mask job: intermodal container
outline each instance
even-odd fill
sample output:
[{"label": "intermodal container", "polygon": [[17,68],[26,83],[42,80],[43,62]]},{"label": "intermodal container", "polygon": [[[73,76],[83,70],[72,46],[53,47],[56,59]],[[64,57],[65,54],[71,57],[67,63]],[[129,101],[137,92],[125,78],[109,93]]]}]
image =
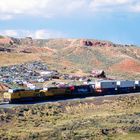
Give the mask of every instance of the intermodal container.
[{"label": "intermodal container", "polygon": [[96,81],[95,84],[95,90],[97,93],[106,94],[114,94],[116,92],[117,82],[113,80],[105,80],[101,81]]},{"label": "intermodal container", "polygon": [[140,92],[140,81],[135,81],[135,87],[136,93],[137,91]]},{"label": "intermodal container", "polygon": [[117,81],[117,88],[119,93],[127,93],[135,91],[134,90],[135,85],[135,81],[127,80],[120,80],[122,81]]}]

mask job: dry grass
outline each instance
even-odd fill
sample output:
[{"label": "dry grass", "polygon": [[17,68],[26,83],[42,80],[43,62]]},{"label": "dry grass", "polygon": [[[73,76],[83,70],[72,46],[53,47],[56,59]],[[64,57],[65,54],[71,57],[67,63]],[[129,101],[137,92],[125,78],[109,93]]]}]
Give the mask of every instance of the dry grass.
[{"label": "dry grass", "polygon": [[74,114],[81,113],[81,114],[85,113],[85,111],[86,109],[86,112],[91,113],[91,111],[95,110],[96,106],[97,105],[85,103],[83,104],[79,103],[77,106],[66,106],[65,108],[67,113],[70,114]]},{"label": "dry grass", "polygon": [[19,64],[27,62],[40,60],[39,56],[35,54],[29,54],[19,53],[21,54],[15,53],[0,53],[0,66],[4,66],[11,65]]},{"label": "dry grass", "polygon": [[114,98],[110,97],[94,99],[90,99],[64,102],[58,103],[52,103],[44,105],[39,105],[23,106],[15,108],[9,109],[0,109],[0,138],[3,139],[44,139],[57,140],[72,139],[76,140],[83,139],[93,140],[94,139],[98,140],[107,139],[113,139],[111,140],[117,139],[122,140],[124,139],[129,140],[130,138],[135,139],[139,138],[140,126],[140,121],[139,117],[140,113],[140,95],[131,96],[117,97]]}]

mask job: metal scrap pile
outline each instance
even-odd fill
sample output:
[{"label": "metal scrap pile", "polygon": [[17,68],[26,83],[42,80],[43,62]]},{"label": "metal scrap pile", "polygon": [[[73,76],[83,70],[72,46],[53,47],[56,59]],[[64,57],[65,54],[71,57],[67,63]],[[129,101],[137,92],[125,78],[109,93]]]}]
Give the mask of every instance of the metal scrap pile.
[{"label": "metal scrap pile", "polygon": [[94,70],[91,72],[94,77],[97,78],[106,78],[106,75],[104,71],[102,70]]},{"label": "metal scrap pile", "polygon": [[7,83],[9,84],[14,83],[21,84],[26,81],[29,82],[38,82],[39,78],[40,79],[48,80],[47,79],[45,76],[41,76],[39,72],[40,71],[48,71],[48,69],[47,65],[42,63],[43,62],[39,62],[35,61],[35,62],[20,64],[22,65],[16,65],[10,66],[0,67],[0,82]]}]

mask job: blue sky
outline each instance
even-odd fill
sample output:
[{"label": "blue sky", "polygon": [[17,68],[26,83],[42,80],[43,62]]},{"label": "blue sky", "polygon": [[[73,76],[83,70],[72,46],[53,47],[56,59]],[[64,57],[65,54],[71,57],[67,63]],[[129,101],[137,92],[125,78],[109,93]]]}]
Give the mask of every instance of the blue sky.
[{"label": "blue sky", "polygon": [[56,1],[48,0],[0,0],[0,34],[16,37],[22,37],[31,36],[34,38],[92,38],[96,39],[109,40],[118,43],[135,44],[140,45],[140,0],[54,0]]}]

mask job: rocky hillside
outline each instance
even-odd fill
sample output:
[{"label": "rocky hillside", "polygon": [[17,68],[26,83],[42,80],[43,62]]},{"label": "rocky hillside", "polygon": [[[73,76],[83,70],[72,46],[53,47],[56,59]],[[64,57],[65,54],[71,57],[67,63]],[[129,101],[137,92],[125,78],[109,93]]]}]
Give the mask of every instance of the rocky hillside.
[{"label": "rocky hillside", "polygon": [[126,75],[130,78],[136,79],[140,77],[140,47],[132,45],[125,45],[115,44],[109,41],[105,41],[89,39],[59,39],[37,40],[33,40],[32,38],[28,37],[24,39],[18,39],[5,37],[1,37],[0,40],[1,65],[8,65],[26,62],[30,61],[39,60],[47,62],[50,66],[50,67],[55,69],[59,69],[64,72],[69,72],[74,73],[78,70],[79,71],[83,70],[82,71],[86,73],[92,70],[93,69],[102,69],[109,73],[108,74],[117,76],[118,77],[126,77]]}]

